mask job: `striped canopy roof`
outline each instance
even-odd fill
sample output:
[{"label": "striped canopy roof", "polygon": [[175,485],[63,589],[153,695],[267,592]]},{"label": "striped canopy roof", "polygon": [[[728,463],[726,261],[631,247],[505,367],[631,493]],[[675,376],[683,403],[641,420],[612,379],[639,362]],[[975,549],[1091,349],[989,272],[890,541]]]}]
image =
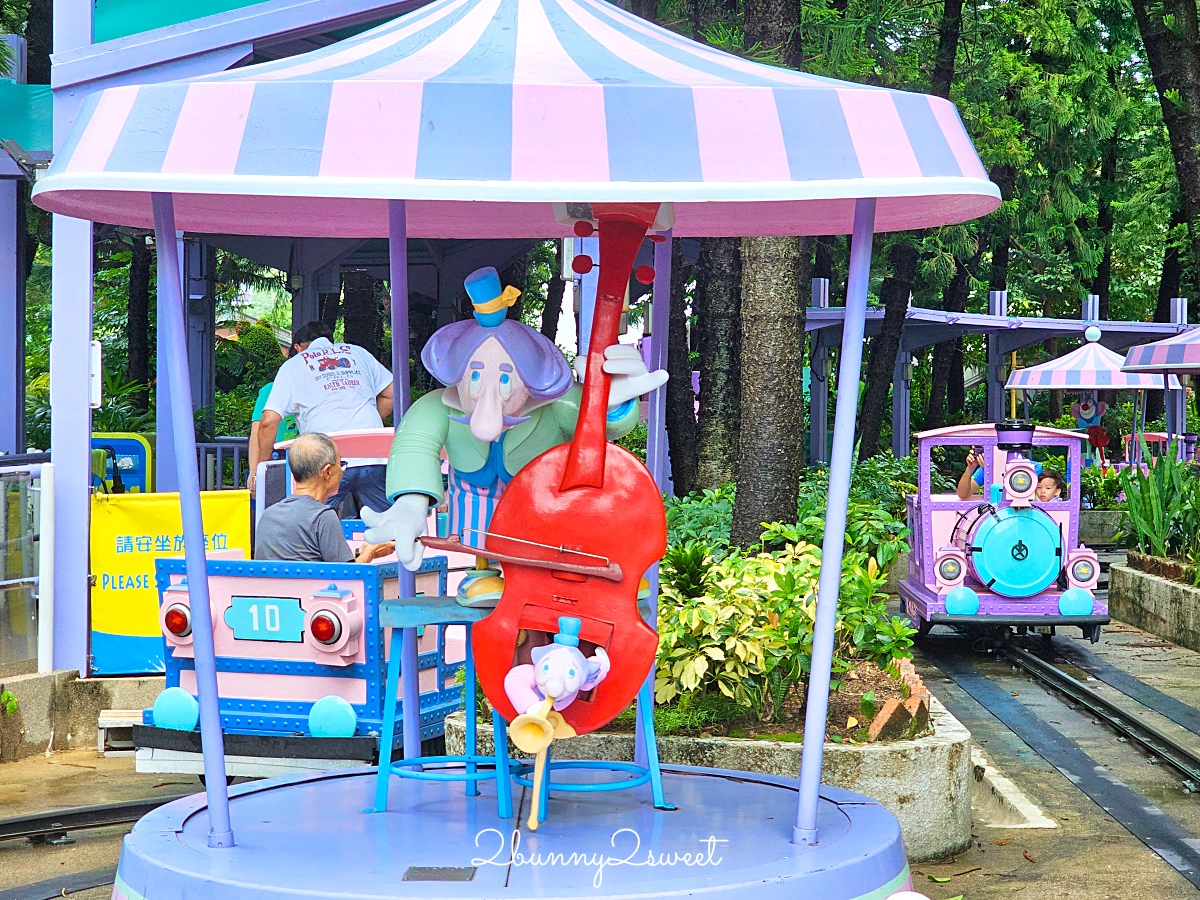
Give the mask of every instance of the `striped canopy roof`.
[{"label": "striped canopy roof", "polygon": [[618,201],[672,202],[678,235],[830,234],[850,232],[855,198],[877,197],[876,230],[899,230],[959,222],[988,213],[1000,203],[952,104],[940,98],[840,82],[747,61],[673,34],[601,0],[436,0],[427,6],[345,41],[299,56],[187,81],[109,88],[87,98],[65,143],[36,189],[37,203],[48,210],[115,224],[151,226],[150,192],[173,192],[178,226],[191,231],[273,235],[370,237],[387,235],[386,199],[408,199],[408,228],[413,237],[553,237],[569,232],[554,219],[551,203]]},{"label": "striped canopy roof", "polygon": [[[1122,372],[1125,359],[1120,354],[1094,342],[1089,342],[1061,357],[1039,365],[1015,370],[1010,375],[1006,384],[1006,389],[1045,390],[1088,390],[1097,389],[1120,390],[1163,390],[1163,379],[1161,375]],[[1180,386],[1178,380],[1172,375],[1170,387],[1177,390]]]},{"label": "striped canopy roof", "polygon": [[1200,328],[1194,328],[1168,338],[1131,348],[1125,357],[1123,370],[1127,372],[1174,372],[1179,374],[1200,373]]}]

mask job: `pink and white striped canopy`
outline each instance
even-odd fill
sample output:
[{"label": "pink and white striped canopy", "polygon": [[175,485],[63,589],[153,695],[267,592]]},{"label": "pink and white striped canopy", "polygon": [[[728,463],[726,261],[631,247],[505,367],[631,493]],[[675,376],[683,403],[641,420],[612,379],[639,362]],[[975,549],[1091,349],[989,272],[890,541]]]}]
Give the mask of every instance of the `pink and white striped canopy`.
[{"label": "pink and white striped canopy", "polygon": [[[1015,370],[1010,375],[1006,384],[1006,389],[1045,390],[1163,390],[1163,379],[1161,375],[1122,372],[1124,357],[1098,343],[1089,342],[1057,359],[1034,366]],[[1172,375],[1170,389],[1179,389],[1179,381]]]},{"label": "pink and white striped canopy", "polygon": [[960,222],[993,211],[1000,203],[952,104],[939,98],[836,81],[747,61],[673,34],[601,0],[435,0],[430,5],[355,37],[301,56],[181,82],[110,88],[88,97],[67,140],[36,189],[37,204],[51,211],[116,224],[150,227],[150,192],[173,192],[178,226],[191,231],[273,235],[370,237],[387,235],[387,199],[408,199],[408,228],[413,237],[554,237],[567,231],[553,216],[552,203],[631,201],[672,202],[678,235],[830,234],[850,231],[855,198],[877,197],[876,231],[898,230]]},{"label": "pink and white striped canopy", "polygon": [[1162,372],[1167,371],[1179,374],[1200,373],[1200,328],[1193,328],[1177,335],[1154,342],[1134,347],[1127,352],[1123,367],[1124,372]]}]

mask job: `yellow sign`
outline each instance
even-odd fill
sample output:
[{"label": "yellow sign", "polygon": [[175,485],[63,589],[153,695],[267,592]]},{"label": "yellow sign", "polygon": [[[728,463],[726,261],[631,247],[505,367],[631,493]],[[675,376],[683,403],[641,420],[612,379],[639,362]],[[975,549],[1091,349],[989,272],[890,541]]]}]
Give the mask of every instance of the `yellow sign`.
[{"label": "yellow sign", "polygon": [[[90,565],[94,583],[91,589],[92,674],[134,674],[162,670],[162,640],[158,617],[158,594],[155,578],[155,560],[160,557],[177,557],[183,555],[184,545],[178,495],[174,493],[93,494],[90,533]],[[234,557],[239,550],[246,559],[251,557],[249,495],[248,491],[219,491],[201,493],[206,550]]]}]

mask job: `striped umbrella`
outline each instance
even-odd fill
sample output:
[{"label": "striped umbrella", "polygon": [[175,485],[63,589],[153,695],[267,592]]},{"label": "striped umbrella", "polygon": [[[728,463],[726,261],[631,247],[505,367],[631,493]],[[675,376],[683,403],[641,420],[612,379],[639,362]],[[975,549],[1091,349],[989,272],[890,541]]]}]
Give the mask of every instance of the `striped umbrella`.
[{"label": "striped umbrella", "polygon": [[1124,372],[1160,372],[1169,371],[1179,374],[1200,373],[1200,328],[1194,328],[1168,338],[1131,348],[1126,355],[1123,367]]},{"label": "striped umbrella", "polygon": [[[1039,365],[1015,370],[1010,375],[1006,384],[1006,389],[1037,390],[1163,390],[1163,378],[1161,374],[1128,373],[1121,371],[1125,361],[1120,354],[1101,345],[1089,337],[1089,342],[1061,357]],[[1170,386],[1172,390],[1179,388],[1178,380],[1172,376]]]},{"label": "striped umbrella", "polygon": [[951,103],[939,98],[848,83],[750,62],[676,35],[602,0],[435,0],[431,4],[370,31],[304,55],[186,81],[108,88],[87,98],[68,137],[36,191],[38,205],[55,212],[117,224],[151,227],[150,192],[173,193],[178,227],[200,232],[337,237],[385,236],[388,199],[407,199],[409,235],[416,237],[554,237],[570,232],[551,204],[626,200],[673,203],[676,236],[849,233],[855,198],[877,197],[876,231],[902,230],[964,221],[993,211],[1000,202]]}]

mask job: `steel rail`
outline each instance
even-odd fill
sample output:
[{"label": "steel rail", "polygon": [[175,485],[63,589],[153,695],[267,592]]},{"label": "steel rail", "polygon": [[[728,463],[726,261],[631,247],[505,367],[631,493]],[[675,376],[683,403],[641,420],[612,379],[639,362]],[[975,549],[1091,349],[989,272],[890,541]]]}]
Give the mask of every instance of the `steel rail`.
[{"label": "steel rail", "polygon": [[0,819],[0,841],[21,838],[26,838],[133,823],[158,807],[187,795],[173,795],[107,804],[67,808],[24,816]]},{"label": "steel rail", "polygon": [[1007,644],[1002,648],[1006,658],[1053,689],[1073,699],[1115,729],[1141,745],[1200,786],[1200,754],[1184,745],[1155,727],[1139,720],[1136,715],[1121,708],[1081,682],[1024,649]]}]

